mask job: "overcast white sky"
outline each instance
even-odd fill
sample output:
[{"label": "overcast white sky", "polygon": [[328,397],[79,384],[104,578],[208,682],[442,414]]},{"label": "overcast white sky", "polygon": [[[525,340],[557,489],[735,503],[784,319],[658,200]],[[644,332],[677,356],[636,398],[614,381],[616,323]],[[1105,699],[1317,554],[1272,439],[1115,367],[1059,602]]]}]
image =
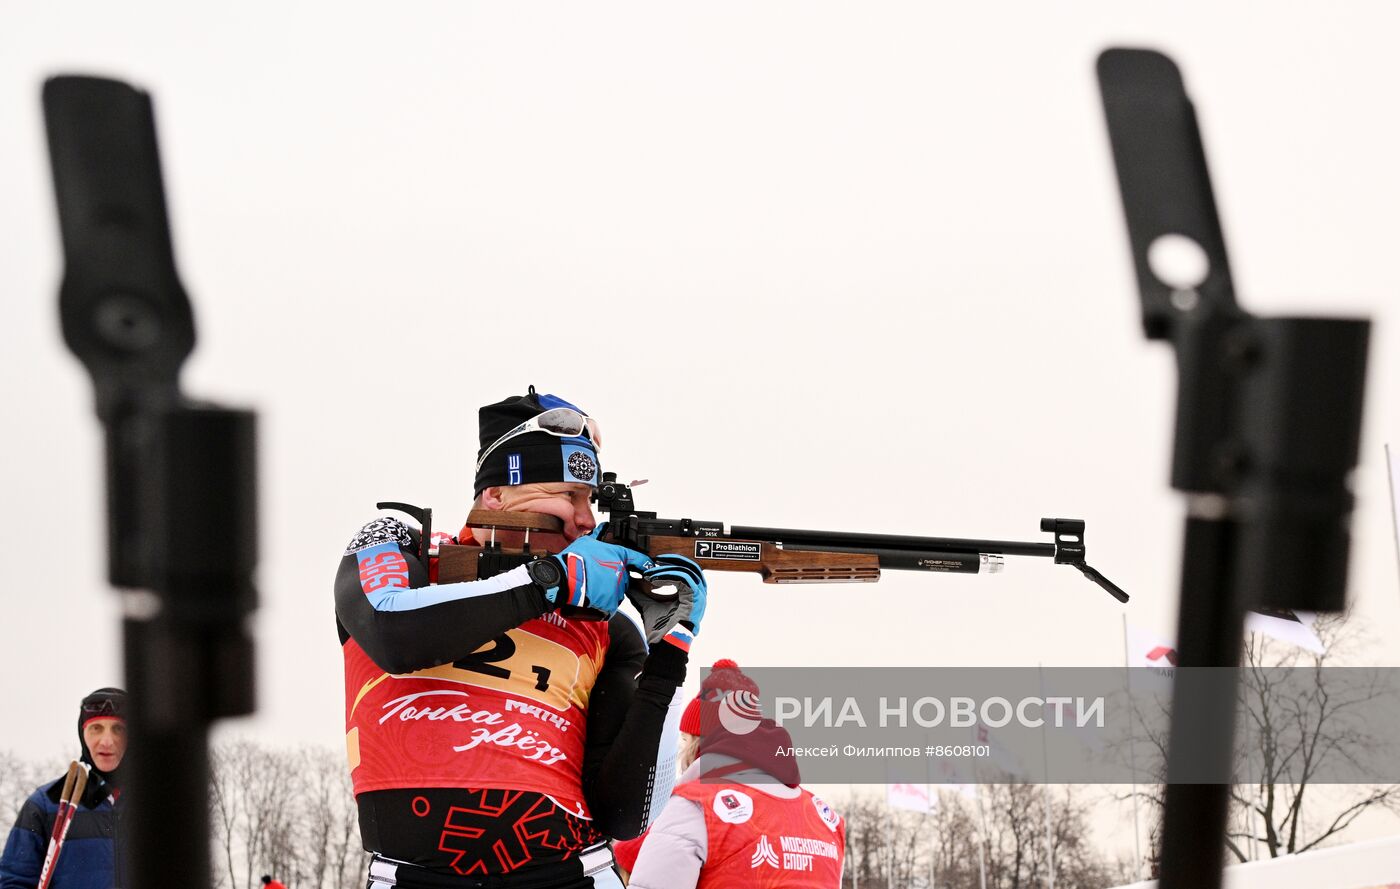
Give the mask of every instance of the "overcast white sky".
[{"label": "overcast white sky", "polygon": [[[534,385],[580,403],[606,426],[605,467],[652,483],[638,491],[644,509],[730,523],[1038,540],[1041,515],[1085,517],[1090,561],[1134,595],[1128,619],[1165,635],[1173,632],[1183,504],[1166,484],[1176,367],[1167,347],[1145,342],[1092,67],[1107,45],[1154,45],[1179,60],[1201,117],[1242,303],[1260,314],[1366,314],[1376,319],[1350,595],[1376,640],[1369,662],[1400,665],[1400,601],[1383,444],[1397,439],[1400,204],[1397,9],[1383,3],[986,4],[804,2],[427,4],[357,13],[343,4],[241,4],[215,13],[196,4],[11,3],[0,33],[0,260],[8,301],[3,373],[7,414],[3,531],[13,557],[0,640],[5,690],[0,745],[37,758],[68,754],[78,697],[120,679],[116,598],[106,589],[100,437],[87,376],[60,343],[55,294],[61,266],[38,100],[41,78],[62,71],[121,76],[154,92],[179,263],[194,303],[201,342],[185,373],[188,392],[260,410],[263,550],[258,638],[259,715],[229,729],[279,743],[341,744],[343,687],[329,583],[344,542],[384,498],[432,505],[444,527],[460,524],[469,502],[477,406]],[[694,661],[734,656],[742,665],[1102,665],[1121,663],[1120,606],[1069,569],[1015,559],[998,578],[890,573],[878,586],[770,587],[747,575],[717,576]]]}]

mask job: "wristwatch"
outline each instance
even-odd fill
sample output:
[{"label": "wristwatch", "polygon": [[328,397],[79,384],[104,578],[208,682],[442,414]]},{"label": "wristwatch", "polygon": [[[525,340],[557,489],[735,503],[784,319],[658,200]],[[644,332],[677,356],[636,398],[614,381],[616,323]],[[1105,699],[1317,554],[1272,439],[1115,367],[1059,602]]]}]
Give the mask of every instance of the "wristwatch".
[{"label": "wristwatch", "polygon": [[564,580],[563,570],[558,561],[552,557],[546,556],[526,563],[526,570],[532,581],[542,589],[547,600],[553,605],[557,604],[559,590]]}]

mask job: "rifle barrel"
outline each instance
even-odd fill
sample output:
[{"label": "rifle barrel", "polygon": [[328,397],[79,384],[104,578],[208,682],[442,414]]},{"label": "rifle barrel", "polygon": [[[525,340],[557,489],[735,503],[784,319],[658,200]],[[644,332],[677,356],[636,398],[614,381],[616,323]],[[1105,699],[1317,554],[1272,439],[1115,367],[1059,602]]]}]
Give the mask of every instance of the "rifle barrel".
[{"label": "rifle barrel", "polygon": [[886,535],[852,532],[837,532],[744,526],[731,526],[730,537],[780,542],[787,548],[828,549],[832,551],[858,551],[873,552],[877,550],[947,554],[969,554],[975,556],[981,553],[1054,558],[1057,546],[1049,543]]}]

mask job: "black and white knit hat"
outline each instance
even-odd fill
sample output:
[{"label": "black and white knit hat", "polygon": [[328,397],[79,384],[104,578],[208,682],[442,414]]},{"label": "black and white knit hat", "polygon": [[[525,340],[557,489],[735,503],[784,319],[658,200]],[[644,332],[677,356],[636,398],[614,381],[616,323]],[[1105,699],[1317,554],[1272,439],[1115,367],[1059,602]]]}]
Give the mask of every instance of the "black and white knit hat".
[{"label": "black and white knit hat", "polygon": [[[474,496],[479,496],[486,487],[545,482],[565,482],[586,484],[596,488],[601,474],[596,444],[586,429],[581,436],[561,437],[540,431],[531,431],[507,440],[491,451],[476,473]],[[499,402],[481,407],[479,411],[479,456],[519,425],[549,410],[565,407],[587,416],[580,408],[552,394],[537,394],[532,385],[526,395],[509,397]]]}]

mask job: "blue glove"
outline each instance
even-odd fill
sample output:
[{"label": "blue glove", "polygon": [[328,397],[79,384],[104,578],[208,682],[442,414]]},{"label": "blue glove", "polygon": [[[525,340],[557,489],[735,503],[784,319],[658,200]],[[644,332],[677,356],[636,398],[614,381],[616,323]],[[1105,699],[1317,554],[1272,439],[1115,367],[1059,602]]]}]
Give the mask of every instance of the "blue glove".
[{"label": "blue glove", "polygon": [[546,590],[546,596],[557,606],[596,611],[604,617],[611,617],[618,609],[629,583],[629,569],[642,571],[653,562],[646,554],[615,544],[602,542],[598,538],[607,526],[602,523],[589,534],[575,540],[554,557],[563,568],[563,579],[559,587]]},{"label": "blue glove", "polygon": [[701,567],[691,559],[678,555],[659,555],[651,565],[643,567],[641,574],[645,583],[642,588],[631,587],[626,594],[641,615],[649,644],[665,641],[688,652],[706,611],[707,587]]}]

